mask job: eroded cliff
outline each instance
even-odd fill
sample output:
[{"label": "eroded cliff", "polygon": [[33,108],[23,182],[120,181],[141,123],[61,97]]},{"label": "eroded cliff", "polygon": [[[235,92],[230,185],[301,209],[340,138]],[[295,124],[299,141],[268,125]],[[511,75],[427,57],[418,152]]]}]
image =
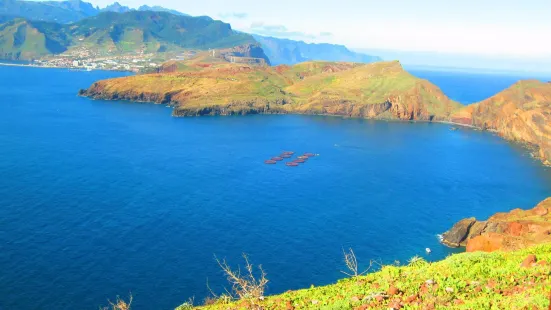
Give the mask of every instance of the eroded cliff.
[{"label": "eroded cliff", "polygon": [[507,139],[528,144],[536,149],[535,155],[539,157],[548,165],[551,161],[551,84],[535,80],[526,80],[517,82],[509,88],[481,102],[467,106],[452,116],[452,121],[459,123],[470,125],[497,132],[501,136]]}]

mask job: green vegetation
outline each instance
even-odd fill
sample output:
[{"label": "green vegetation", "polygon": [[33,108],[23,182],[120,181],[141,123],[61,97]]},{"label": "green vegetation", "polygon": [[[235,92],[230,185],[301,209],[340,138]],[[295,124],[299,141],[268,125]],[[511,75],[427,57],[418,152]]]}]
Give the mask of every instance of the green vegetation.
[{"label": "green vegetation", "polygon": [[60,28],[59,25],[43,22],[30,22],[20,19],[14,19],[0,25],[0,57],[8,59],[30,59],[58,53],[64,52],[69,41],[68,37],[62,32],[58,32]]},{"label": "green vegetation", "polygon": [[205,54],[196,56],[201,61],[171,62],[164,65],[161,73],[134,76],[97,82],[81,94],[100,99],[118,99],[163,103],[169,103],[175,106],[174,115],[178,116],[247,114],[256,113],[295,113],[341,115],[351,117],[412,120],[447,120],[451,112],[459,109],[461,105],[448,99],[437,87],[427,81],[419,79],[406,72],[398,62],[384,62],[369,64],[335,62],[308,62],[291,66],[268,67],[229,63],[220,60],[213,62]]},{"label": "green vegetation", "polygon": [[[551,290],[550,270],[551,252],[551,244],[546,244],[513,252],[497,252],[489,253],[479,252],[455,254],[442,261],[430,263],[418,257],[412,258],[406,266],[391,265],[382,267],[379,271],[362,276],[349,277],[331,285],[287,292],[279,295],[256,298],[229,299],[227,294],[217,300],[207,300],[211,304],[197,307],[204,310],[232,309],[387,309],[391,308],[420,309],[541,309],[549,307],[549,294]],[[538,263],[526,264],[526,260],[530,254],[536,254]],[[176,309],[191,309],[191,304],[187,303]]]},{"label": "green vegetation", "polygon": [[164,12],[138,11],[133,11],[122,14],[107,12],[67,25],[49,22],[31,21],[19,18],[7,21],[0,25],[0,57],[7,59],[32,59],[71,51],[75,54],[85,51],[89,53],[102,54],[108,54],[177,52],[187,49],[195,49],[204,50],[212,48],[225,48],[248,44],[254,44],[256,40],[252,36],[234,31],[228,24],[205,17],[192,17],[172,14]]}]

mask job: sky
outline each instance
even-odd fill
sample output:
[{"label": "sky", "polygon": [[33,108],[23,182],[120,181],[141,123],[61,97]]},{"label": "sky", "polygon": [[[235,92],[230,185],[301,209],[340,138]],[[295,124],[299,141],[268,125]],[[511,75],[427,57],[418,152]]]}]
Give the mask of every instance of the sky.
[{"label": "sky", "polygon": [[[135,8],[143,4],[159,5],[196,16],[207,15],[230,23],[233,28],[247,32],[311,42],[324,42],[345,45],[350,48],[369,50],[448,54],[453,55],[478,55],[482,58],[517,59],[530,59],[533,64],[542,63],[551,70],[551,0],[375,0],[281,0],[271,1],[245,0],[205,0],[201,1],[173,0],[117,0],[122,4]],[[103,7],[115,0],[92,0],[91,2]]]}]

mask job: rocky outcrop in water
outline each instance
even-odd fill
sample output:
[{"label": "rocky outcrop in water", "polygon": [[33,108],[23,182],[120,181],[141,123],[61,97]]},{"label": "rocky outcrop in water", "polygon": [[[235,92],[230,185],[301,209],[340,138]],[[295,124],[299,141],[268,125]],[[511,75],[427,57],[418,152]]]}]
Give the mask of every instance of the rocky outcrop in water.
[{"label": "rocky outcrop in water", "polygon": [[468,252],[478,251],[515,250],[538,244],[551,242],[551,196],[532,209],[528,210],[516,209],[506,213],[497,213],[485,221],[479,221],[474,218],[470,218],[464,219],[455,224],[451,229],[442,235],[442,242],[447,245],[453,247],[465,247]]}]

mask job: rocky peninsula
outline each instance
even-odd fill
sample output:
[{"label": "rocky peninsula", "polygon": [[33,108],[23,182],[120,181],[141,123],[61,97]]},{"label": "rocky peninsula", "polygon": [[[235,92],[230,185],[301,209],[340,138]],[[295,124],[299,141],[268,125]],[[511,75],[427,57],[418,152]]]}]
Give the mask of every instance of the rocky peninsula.
[{"label": "rocky peninsula", "polygon": [[506,139],[522,143],[534,150],[533,154],[547,164],[551,164],[551,84],[534,80],[520,81],[503,91],[485,100],[468,106],[464,106],[448,98],[438,87],[426,80],[417,78],[405,71],[398,61],[367,64],[336,62],[306,62],[291,66],[284,65],[273,67],[251,63],[232,63],[232,57],[215,57],[205,53],[186,61],[173,61],[163,64],[155,73],[98,81],[85,90],[80,91],[80,95],[96,99],[160,103],[174,106],[173,116],[269,114],[308,114],[393,120],[450,122],[495,132]]},{"label": "rocky peninsula", "polygon": [[173,116],[229,115],[240,114],[278,114],[285,113],[331,115],[379,119],[418,120],[449,120],[453,112],[458,110],[462,105],[447,98],[438,87],[425,80],[417,78],[406,72],[398,62],[384,62],[369,64],[326,62],[308,62],[290,66],[285,65],[274,67],[218,62],[190,61],[191,62],[167,63],[155,74],[139,75],[96,82],[89,89],[81,91],[81,95],[97,99],[124,100],[170,104],[174,106]]}]

